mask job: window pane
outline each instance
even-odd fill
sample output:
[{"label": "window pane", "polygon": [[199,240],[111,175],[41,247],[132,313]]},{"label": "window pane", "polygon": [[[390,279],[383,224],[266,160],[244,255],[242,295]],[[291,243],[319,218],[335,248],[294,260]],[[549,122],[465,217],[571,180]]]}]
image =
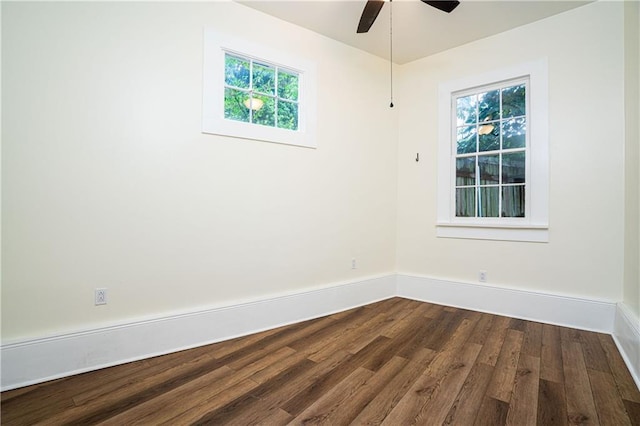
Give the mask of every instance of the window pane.
[{"label": "window pane", "polygon": [[499,187],[495,186],[496,187],[483,187],[479,188],[478,217],[499,217]]},{"label": "window pane", "polygon": [[525,183],[525,170],[526,166],[525,157],[525,152],[517,152],[513,153],[503,154],[502,165],[502,183]]},{"label": "window pane", "polygon": [[458,158],[456,161],[456,185],[459,186],[475,185],[476,177],[476,172],[475,157],[467,157],[465,158]]},{"label": "window pane", "polygon": [[475,188],[457,188],[456,191],[456,217],[475,217]]},{"label": "window pane", "polygon": [[289,102],[281,100],[278,100],[278,118],[277,127],[292,130],[298,130],[298,104],[293,102]]},{"label": "window pane", "polygon": [[275,95],[275,69],[272,67],[257,63],[254,63],[253,68],[253,90],[260,93],[271,95]]},{"label": "window pane", "polygon": [[523,148],[526,144],[526,118],[523,117],[515,119],[513,118],[503,122],[502,126],[503,128],[503,149],[518,148]]},{"label": "window pane", "polygon": [[480,175],[480,185],[497,184],[499,183],[499,155],[486,155],[478,157],[478,164]]},{"label": "window pane", "polygon": [[478,122],[490,121],[491,120],[496,120],[500,118],[500,90],[494,90],[478,94],[478,105],[479,113]]},{"label": "window pane", "polygon": [[462,97],[457,99],[457,105],[456,109],[457,117],[457,125],[459,126],[465,124],[472,124],[476,122],[476,105],[477,107],[476,95],[469,95],[471,96]]},{"label": "window pane", "polygon": [[253,112],[253,118],[252,122],[258,124],[273,127],[275,126],[275,99],[267,96],[255,95],[254,97],[262,101],[264,105],[259,109]]},{"label": "window pane", "polygon": [[249,61],[238,57],[227,54],[225,54],[225,85],[246,89],[249,89],[250,81],[250,70]]},{"label": "window pane", "polygon": [[244,105],[244,101],[249,98],[249,93],[235,89],[225,88],[224,109],[224,116],[228,119],[246,122],[250,122],[250,109]]},{"label": "window pane", "polygon": [[523,84],[502,89],[502,110],[503,118],[518,116],[522,116],[526,114],[526,102],[525,100],[526,86]]},{"label": "window pane", "polygon": [[479,151],[485,151],[500,150],[500,129],[499,122],[493,122],[481,125],[480,125],[478,129],[479,139]]},{"label": "window pane", "polygon": [[460,154],[476,152],[476,135],[477,133],[476,126],[466,126],[462,127],[457,127],[457,153]]},{"label": "window pane", "polygon": [[284,99],[296,101],[298,100],[298,75],[293,73],[286,72],[279,69],[278,76],[278,96]]},{"label": "window pane", "polygon": [[516,185],[514,186],[502,186],[502,217],[525,217],[525,185]]}]

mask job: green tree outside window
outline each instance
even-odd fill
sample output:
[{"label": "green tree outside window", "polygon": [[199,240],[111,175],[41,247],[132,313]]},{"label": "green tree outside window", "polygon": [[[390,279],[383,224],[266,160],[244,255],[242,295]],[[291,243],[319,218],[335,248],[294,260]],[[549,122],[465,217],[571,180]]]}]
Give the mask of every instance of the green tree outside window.
[{"label": "green tree outside window", "polygon": [[227,119],[260,125],[297,131],[299,124],[299,90],[300,78],[297,72],[264,62],[233,54],[225,53],[225,68],[224,117]]}]

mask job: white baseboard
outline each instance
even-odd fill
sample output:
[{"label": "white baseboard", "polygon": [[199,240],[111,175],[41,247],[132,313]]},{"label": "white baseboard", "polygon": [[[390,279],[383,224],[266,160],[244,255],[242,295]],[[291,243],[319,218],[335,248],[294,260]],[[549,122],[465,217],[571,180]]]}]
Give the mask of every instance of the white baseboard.
[{"label": "white baseboard", "polygon": [[640,319],[633,314],[626,305],[622,303],[618,303],[615,315],[615,322],[614,326],[613,337],[624,360],[627,365],[634,380],[640,390]]},{"label": "white baseboard", "polygon": [[289,295],[281,296],[224,307],[92,330],[2,345],[0,352],[2,367],[1,387],[3,391],[71,375],[225,340],[323,316],[368,304],[395,296],[396,278],[394,274]]},{"label": "white baseboard", "polygon": [[611,334],[613,330],[616,303],[599,301],[499,287],[442,280],[428,277],[399,274],[397,278],[397,296],[428,302],[528,320]]},{"label": "white baseboard", "polygon": [[613,334],[629,368],[639,385],[640,335],[629,313],[614,303],[474,284],[440,280],[427,277],[398,274],[391,274],[302,292],[182,314],[62,335],[5,344],[0,347],[2,374],[0,387],[3,391],[58,378],[217,342],[331,314],[396,296],[512,317]]}]

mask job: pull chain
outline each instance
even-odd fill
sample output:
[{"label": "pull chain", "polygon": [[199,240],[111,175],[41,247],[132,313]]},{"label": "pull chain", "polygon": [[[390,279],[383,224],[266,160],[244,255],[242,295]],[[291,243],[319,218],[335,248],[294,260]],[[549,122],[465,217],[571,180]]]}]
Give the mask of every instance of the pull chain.
[{"label": "pull chain", "polygon": [[390,12],[389,14],[390,20],[390,104],[390,108],[394,108],[393,99],[393,44],[392,21],[392,0],[390,0],[390,4],[389,8]]}]

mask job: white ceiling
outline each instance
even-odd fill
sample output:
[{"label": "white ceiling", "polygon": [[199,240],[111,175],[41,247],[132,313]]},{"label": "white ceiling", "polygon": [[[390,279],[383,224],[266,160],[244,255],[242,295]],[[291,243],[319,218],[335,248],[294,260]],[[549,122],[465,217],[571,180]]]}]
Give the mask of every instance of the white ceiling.
[{"label": "white ceiling", "polygon": [[375,22],[368,33],[356,34],[356,28],[367,0],[235,0],[245,5],[273,16],[298,25],[386,59],[390,57],[389,32],[389,12],[392,6],[393,28],[393,63],[402,64],[476,40],[483,38],[557,14],[593,1],[567,0],[461,0],[461,4],[450,14],[444,13],[417,0],[394,0],[392,4],[386,3]]}]

